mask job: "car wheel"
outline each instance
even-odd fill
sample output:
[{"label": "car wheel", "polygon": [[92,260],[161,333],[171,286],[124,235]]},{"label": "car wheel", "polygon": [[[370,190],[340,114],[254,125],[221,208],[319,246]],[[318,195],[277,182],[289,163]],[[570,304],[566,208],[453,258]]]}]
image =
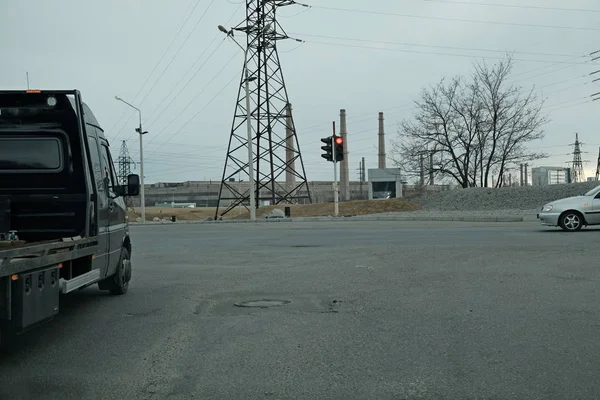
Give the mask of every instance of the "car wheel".
[{"label": "car wheel", "polygon": [[560,227],[565,231],[573,232],[574,231],[579,231],[582,227],[584,223],[582,215],[580,213],[573,211],[568,211],[561,215],[560,220]]}]

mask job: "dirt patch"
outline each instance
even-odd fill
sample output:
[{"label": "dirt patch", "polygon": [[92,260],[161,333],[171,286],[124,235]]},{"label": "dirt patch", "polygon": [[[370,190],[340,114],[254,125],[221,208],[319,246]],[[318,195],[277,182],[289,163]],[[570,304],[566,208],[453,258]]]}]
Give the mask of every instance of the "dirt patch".
[{"label": "dirt patch", "polygon": [[[362,200],[343,202],[339,202],[339,212],[340,216],[351,216],[372,214],[388,212],[414,211],[419,209],[418,205],[403,199],[388,199],[386,200]],[[286,206],[290,206],[291,217],[327,216],[334,215],[334,203],[316,203],[318,204],[300,205],[282,205],[262,207],[257,210],[257,218],[262,218],[274,209],[284,210]],[[249,219],[249,212],[244,209],[241,215],[231,216],[231,219]]]},{"label": "dirt patch", "polygon": [[[204,220],[210,217],[214,219],[216,208],[212,207],[181,208],[155,207],[146,207],[146,221],[152,221],[154,217],[162,218],[169,218],[174,215],[176,216],[177,220]],[[134,212],[130,211],[128,213],[128,217],[130,221],[136,221],[137,218],[141,216],[141,208],[135,208]]]}]

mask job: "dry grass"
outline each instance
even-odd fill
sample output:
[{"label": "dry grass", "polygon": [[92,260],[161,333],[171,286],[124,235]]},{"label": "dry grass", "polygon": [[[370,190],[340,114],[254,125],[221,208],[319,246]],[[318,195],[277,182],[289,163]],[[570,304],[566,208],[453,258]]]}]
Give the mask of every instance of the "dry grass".
[{"label": "dry grass", "polygon": [[[146,221],[152,221],[154,217],[165,218],[165,217],[169,218],[174,214],[178,220],[201,220],[206,219],[209,217],[214,217],[216,209],[213,207],[180,208],[157,207],[146,207]],[[141,208],[135,208],[135,212],[129,212],[128,215],[130,221],[134,221],[141,216]]]},{"label": "dry grass", "polygon": [[[391,212],[413,211],[417,210],[419,206],[404,199],[390,199],[386,200],[359,200],[339,203],[339,211],[341,216],[348,216],[372,214]],[[169,218],[174,214],[178,220],[204,220],[215,215],[215,207],[179,208],[146,207],[146,220],[151,221],[154,217],[165,218]],[[334,214],[334,203],[318,203],[307,205],[291,205],[291,217],[329,216]],[[230,211],[223,219],[249,219],[249,213],[246,209],[242,207]],[[286,205],[271,206],[262,207],[257,210],[257,217],[262,218],[274,209],[280,209],[283,211]],[[140,215],[140,209],[136,208],[135,213],[129,212],[128,216],[131,221],[135,221]],[[226,209],[221,207],[220,212]]]},{"label": "dry grass", "polygon": [[[395,198],[397,199],[379,200],[359,200],[339,203],[339,214],[342,216],[349,216],[373,214],[387,212],[416,211],[420,206],[403,199]],[[291,217],[329,216],[334,214],[334,203],[316,203],[318,204],[300,205],[289,205],[291,208]],[[280,209],[283,211],[286,205],[266,206],[257,210],[257,217],[263,217],[275,208]],[[249,218],[249,212],[245,210],[241,215],[232,216],[232,219],[245,219]]]}]

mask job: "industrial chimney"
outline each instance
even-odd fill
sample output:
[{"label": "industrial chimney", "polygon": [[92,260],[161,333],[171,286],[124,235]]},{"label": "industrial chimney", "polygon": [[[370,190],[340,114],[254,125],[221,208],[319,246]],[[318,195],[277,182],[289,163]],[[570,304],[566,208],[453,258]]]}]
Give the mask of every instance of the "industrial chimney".
[{"label": "industrial chimney", "polygon": [[295,174],[294,176],[295,167],[294,156],[295,152],[294,133],[292,123],[293,125],[292,116],[292,106],[288,103],[286,107],[286,174],[286,188],[288,192],[294,188],[295,184]]},{"label": "industrial chimney", "polygon": [[348,151],[347,132],[346,117],[346,113],[345,109],[340,109],[340,135],[343,140],[343,149],[344,157],[341,163],[340,172],[340,193],[342,201],[349,201],[350,199],[349,167],[348,166]]},{"label": "industrial chimney", "polygon": [[379,128],[378,137],[379,141],[378,152],[378,169],[385,169],[386,167],[385,139],[384,126],[384,119],[383,112],[379,112]]}]

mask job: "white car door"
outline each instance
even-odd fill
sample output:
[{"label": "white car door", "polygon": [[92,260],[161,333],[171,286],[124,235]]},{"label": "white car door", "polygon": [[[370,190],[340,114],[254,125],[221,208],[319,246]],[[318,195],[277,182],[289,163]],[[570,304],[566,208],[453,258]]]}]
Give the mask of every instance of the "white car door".
[{"label": "white car door", "polygon": [[589,225],[593,225],[600,224],[600,193],[595,196],[589,200],[586,199],[587,206],[583,209],[585,209],[585,216],[586,220]]}]

